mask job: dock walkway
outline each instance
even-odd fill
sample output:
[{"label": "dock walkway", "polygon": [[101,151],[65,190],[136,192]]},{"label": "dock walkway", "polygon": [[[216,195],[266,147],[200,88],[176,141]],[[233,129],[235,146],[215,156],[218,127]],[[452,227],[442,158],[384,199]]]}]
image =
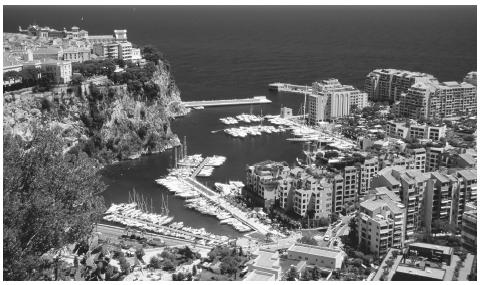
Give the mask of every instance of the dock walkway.
[{"label": "dock walkway", "polygon": [[273,83],[269,84],[269,90],[280,92],[294,93],[301,94],[312,94],[313,89],[310,87],[303,85],[298,85],[286,83],[276,82],[277,83]]},{"label": "dock walkway", "polygon": [[[194,179],[190,178],[185,179],[192,185],[194,189],[214,203],[230,213],[233,217],[245,224],[251,228],[265,235],[269,232],[268,230],[247,218],[243,216],[243,214],[240,210],[233,206],[228,204],[228,202],[223,202],[218,200],[219,195],[214,192],[210,189],[205,186]],[[214,195],[207,195],[211,192]]]},{"label": "dock walkway", "polygon": [[209,159],[208,156],[207,158],[203,158],[205,159],[199,164],[195,170],[191,175],[191,178],[195,178],[200,172],[207,163],[208,163]]},{"label": "dock walkway", "polygon": [[188,108],[195,107],[209,107],[222,106],[239,105],[258,104],[262,104],[271,103],[271,101],[264,96],[256,96],[252,98],[236,99],[232,99],[212,100],[190,101],[185,102],[181,103],[186,107]]}]

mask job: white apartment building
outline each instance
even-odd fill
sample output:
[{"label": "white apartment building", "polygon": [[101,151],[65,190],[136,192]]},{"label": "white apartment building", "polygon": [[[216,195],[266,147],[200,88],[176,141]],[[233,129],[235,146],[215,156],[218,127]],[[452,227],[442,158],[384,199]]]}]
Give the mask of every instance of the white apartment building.
[{"label": "white apartment building", "polygon": [[365,86],[365,91],[371,100],[376,101],[389,101],[391,102],[398,101],[401,94],[406,92],[413,84],[420,82],[432,82],[437,80],[433,75],[428,74],[395,69],[376,69],[368,74],[366,77]]},{"label": "white apartment building", "polygon": [[97,43],[93,45],[93,53],[101,57],[111,58],[115,59],[119,58],[119,44],[116,42],[109,42],[105,43]]},{"label": "white apartment building", "polygon": [[402,248],[405,243],[405,226],[406,222],[405,213],[405,207],[400,201],[399,197],[390,190],[384,187],[380,187],[370,191],[365,200],[360,203],[359,212],[357,216],[357,228],[360,246],[364,247],[374,254],[380,256],[386,254],[390,248]]},{"label": "white apartment building", "polygon": [[339,118],[350,115],[351,107],[354,105],[361,109],[368,105],[367,94],[349,85],[343,85],[336,79],[329,79],[313,83],[312,88],[314,94],[308,96],[309,123],[310,122],[314,124],[323,120],[325,121]]},{"label": "white apartment building", "polygon": [[452,81],[443,83],[435,82],[423,82],[417,83],[412,86],[403,94],[401,94],[399,102],[395,105],[395,112],[397,116],[406,118],[419,119],[444,118],[449,118],[464,115],[472,114],[476,112],[476,86],[465,82],[460,83]]},{"label": "white apartment building", "polygon": [[118,49],[118,58],[123,60],[127,61],[132,59],[132,45],[130,42],[124,41],[123,42],[119,42]]}]

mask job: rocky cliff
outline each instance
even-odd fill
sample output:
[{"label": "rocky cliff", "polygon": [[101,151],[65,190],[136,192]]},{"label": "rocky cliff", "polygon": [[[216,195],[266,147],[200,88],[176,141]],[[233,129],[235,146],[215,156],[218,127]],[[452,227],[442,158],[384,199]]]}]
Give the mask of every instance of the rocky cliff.
[{"label": "rocky cliff", "polygon": [[84,151],[90,156],[97,158],[101,163],[106,164],[119,160],[137,157],[141,154],[158,152],[179,144],[179,138],[170,130],[170,119],[187,112],[181,104],[180,92],[173,81],[168,68],[161,62],[156,68],[149,83],[157,86],[158,93],[155,99],[147,99],[143,96],[129,91],[127,85],[116,85],[106,77],[99,77],[88,80],[80,85],[72,86],[57,86],[48,92],[36,93],[29,89],[4,94],[4,132],[11,132],[26,139],[30,138],[33,128],[40,127],[58,128],[65,142],[65,151],[73,153]]}]

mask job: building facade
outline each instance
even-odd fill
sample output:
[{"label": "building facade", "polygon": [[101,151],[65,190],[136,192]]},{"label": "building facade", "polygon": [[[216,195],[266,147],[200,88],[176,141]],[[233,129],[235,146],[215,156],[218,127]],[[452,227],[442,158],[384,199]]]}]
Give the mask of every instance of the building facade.
[{"label": "building facade", "polygon": [[365,91],[368,95],[370,100],[375,101],[383,101],[394,102],[399,100],[401,94],[406,92],[413,84],[420,82],[427,82],[438,81],[434,76],[428,74],[394,69],[376,69],[368,74],[366,77],[365,86]]}]

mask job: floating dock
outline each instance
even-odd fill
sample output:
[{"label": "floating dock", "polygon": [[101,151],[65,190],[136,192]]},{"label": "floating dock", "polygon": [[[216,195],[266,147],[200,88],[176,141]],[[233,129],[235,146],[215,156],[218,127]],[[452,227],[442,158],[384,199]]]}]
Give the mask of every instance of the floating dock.
[{"label": "floating dock", "polygon": [[301,94],[312,94],[312,88],[304,85],[294,85],[294,84],[275,82],[277,83],[273,83],[269,84],[269,90],[280,92],[294,93]]},{"label": "floating dock", "polygon": [[211,100],[193,101],[183,102],[183,105],[188,108],[201,107],[208,107],[223,106],[238,105],[261,104],[271,103],[271,101],[264,96],[256,96],[252,98],[236,99]]}]

